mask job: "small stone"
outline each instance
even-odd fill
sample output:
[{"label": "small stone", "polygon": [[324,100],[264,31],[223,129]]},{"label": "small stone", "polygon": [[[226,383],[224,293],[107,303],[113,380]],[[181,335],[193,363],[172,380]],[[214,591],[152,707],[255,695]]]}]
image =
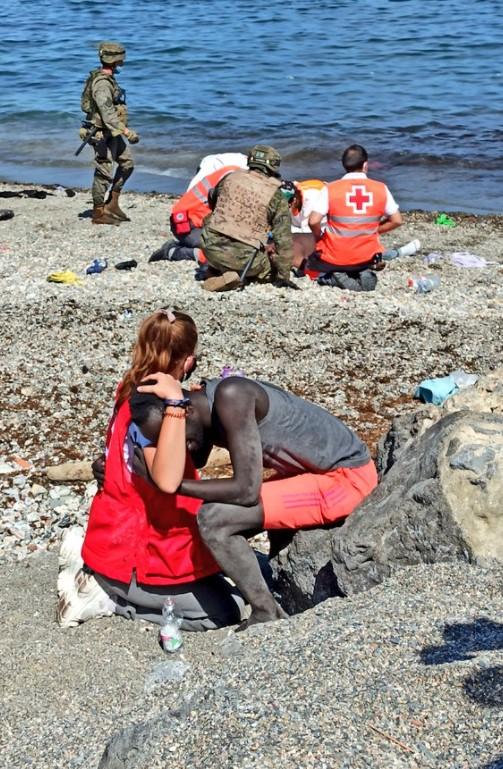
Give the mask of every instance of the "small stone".
[{"label": "small stone", "polygon": [[59,487],[52,487],[49,491],[49,497],[54,500],[58,500],[63,497],[65,497],[71,493],[71,490],[67,487],[61,486]]},{"label": "small stone", "polygon": [[[59,465],[47,467],[46,472],[49,479],[55,481],[68,481],[81,480],[88,481],[93,480],[93,476],[90,462],[84,461],[70,461]],[[56,416],[53,413],[53,418]]]},{"label": "small stone", "polygon": [[44,487],[38,484],[33,484],[31,487],[31,494],[34,496],[39,496],[47,494],[47,489]]}]

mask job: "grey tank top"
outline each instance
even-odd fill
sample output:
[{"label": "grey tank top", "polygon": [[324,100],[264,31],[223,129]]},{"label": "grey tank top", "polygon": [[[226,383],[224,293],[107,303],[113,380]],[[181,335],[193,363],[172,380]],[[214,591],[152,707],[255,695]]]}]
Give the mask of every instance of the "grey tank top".
[{"label": "grey tank top", "polygon": [[[272,468],[282,475],[289,476],[304,472],[321,473],[341,467],[349,468],[362,466],[371,459],[366,445],[345,425],[336,417],[320,407],[271,384],[258,380],[253,380],[265,390],[269,400],[268,412],[258,425],[262,446],[264,468]],[[222,379],[210,379],[205,382],[210,409],[213,410],[215,392]]]}]

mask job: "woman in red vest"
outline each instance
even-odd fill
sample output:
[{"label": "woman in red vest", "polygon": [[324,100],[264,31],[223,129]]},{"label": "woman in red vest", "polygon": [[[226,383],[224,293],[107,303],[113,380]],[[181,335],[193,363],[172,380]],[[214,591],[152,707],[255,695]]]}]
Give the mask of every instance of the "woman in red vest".
[{"label": "woman in red vest", "polygon": [[[183,477],[197,479],[198,474],[186,451],[185,436],[185,402],[180,383],[194,370],[197,331],[194,321],[187,314],[162,308],[143,321],[133,352],[132,363],[119,386],[107,435],[104,484],[93,500],[83,545],[75,530],[70,530],[62,545],[60,562],[67,565],[58,577],[58,620],[62,626],[74,626],[89,618],[117,613],[130,618],[141,618],[160,623],[162,606],[166,597],[171,596],[187,630],[206,630],[239,622],[244,603],[238,591],[229,584],[199,536],[196,517],[201,501],[175,493]],[[131,422],[129,398],[144,379],[159,372],[171,375],[163,378],[163,395],[166,405],[161,431],[163,438],[158,450],[151,446],[144,449],[147,464],[162,467],[168,478],[168,493],[163,492],[133,471],[135,445],[142,445],[141,434]],[[81,543],[81,561],[76,551]]]}]

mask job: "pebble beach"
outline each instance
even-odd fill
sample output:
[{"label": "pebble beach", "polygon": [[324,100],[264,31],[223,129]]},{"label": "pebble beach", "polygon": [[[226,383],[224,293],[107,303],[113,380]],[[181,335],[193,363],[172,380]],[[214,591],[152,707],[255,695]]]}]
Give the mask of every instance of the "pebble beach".
[{"label": "pebble beach", "polygon": [[[7,727],[4,736],[8,767],[96,766],[107,742],[121,727],[142,723],[157,710],[160,655],[152,629],[113,618],[62,633],[53,622],[58,548],[62,530],[75,523],[85,524],[95,485],[89,478],[62,484],[49,480],[46,468],[77,460],[92,460],[102,449],[115,388],[127,366],[139,322],[157,307],[171,305],[191,313],[200,330],[198,376],[218,376],[224,365],[235,367],[315,401],[346,421],[366,440],[373,454],[395,415],[417,409],[412,392],[421,379],[446,375],[457,369],[482,375],[501,365],[503,346],[503,217],[451,213],[456,227],[435,224],[439,212],[405,212],[403,227],[382,239],[389,248],[418,238],[423,246],[417,254],[388,263],[373,294],[357,294],[316,285],[307,278],[295,279],[300,291],[253,285],[240,292],[208,295],[195,280],[192,263],[147,262],[150,254],[171,237],[167,221],[174,198],[163,194],[124,193],[121,204],[132,220],[118,227],[91,225],[89,192],[0,183],[0,192],[46,191],[46,198],[18,197],[0,199],[0,208],[13,209],[14,218],[0,222],[1,415],[0,448],[0,598],[8,619],[0,645],[9,661],[5,670]],[[168,671],[167,707],[186,716],[171,716],[170,736],[141,763],[103,763],[103,767],[255,767],[349,767],[501,769],[501,654],[501,573],[451,565],[415,567],[357,599],[333,599],[289,622],[252,630],[235,643],[223,632],[190,637],[186,643],[187,673]],[[424,662],[420,650],[442,646],[446,623],[477,623],[482,616],[490,623],[468,631],[483,645],[481,658],[474,639],[470,657]],[[438,276],[441,283],[429,294],[415,294],[407,280],[419,275]],[[467,251],[486,261],[480,268],[458,267],[452,255]],[[77,284],[50,283],[48,275],[70,270],[80,278]],[[291,697],[317,698],[312,714],[293,708]],[[108,268],[96,276],[84,274],[93,259],[108,259]],[[135,258],[139,266],[130,271],[115,270],[116,263]],[[47,697],[47,714],[37,716],[35,703]],[[261,691],[250,708],[244,694]],[[186,715],[198,749],[187,738]],[[29,687],[33,695],[24,699],[20,687]],[[238,747],[220,752],[236,738]],[[269,684],[272,657],[278,660]],[[247,728],[236,727],[236,712]]]},{"label": "pebble beach", "polygon": [[[168,221],[173,199],[166,195],[123,193],[122,204],[132,221],[117,227],[91,225],[89,192],[79,191],[69,198],[64,190],[0,184],[0,191],[45,190],[46,198],[16,197],[2,199],[2,207],[13,209],[15,218],[0,222],[0,313],[2,332],[0,366],[2,425],[0,451],[0,479],[2,498],[0,557],[21,557],[56,544],[62,528],[75,522],[84,523],[94,484],[50,485],[45,477],[45,467],[73,460],[91,460],[101,451],[116,386],[126,368],[140,321],[163,304],[179,307],[193,315],[200,332],[198,376],[218,376],[224,365],[238,367],[249,376],[263,378],[313,400],[348,422],[368,443],[372,451],[395,415],[417,408],[412,393],[422,378],[445,375],[459,368],[482,375],[501,363],[503,344],[503,218],[491,216],[454,215],[455,228],[435,225],[436,213],[408,212],[403,227],[383,239],[390,248],[418,237],[423,247],[416,255],[391,262],[379,276],[378,290],[364,295],[317,285],[307,278],[297,279],[298,291],[253,285],[243,291],[208,295],[194,279],[193,263],[148,262],[149,255],[170,237]],[[409,278],[419,275],[439,276],[440,285],[429,294],[419,295],[406,286]],[[453,265],[451,253],[471,251],[487,261],[487,266],[476,270]],[[59,271],[72,271],[81,279],[79,285],[52,283],[46,277]],[[108,259],[108,268],[100,274],[85,275],[86,267],[95,259]],[[139,266],[129,272],[116,270],[113,265],[134,258]],[[428,266],[424,258],[433,253],[434,261]]]}]

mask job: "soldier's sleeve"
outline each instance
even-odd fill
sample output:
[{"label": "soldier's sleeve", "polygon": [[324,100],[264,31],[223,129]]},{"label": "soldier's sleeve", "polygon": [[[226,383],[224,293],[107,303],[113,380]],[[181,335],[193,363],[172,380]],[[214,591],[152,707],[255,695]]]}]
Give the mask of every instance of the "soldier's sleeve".
[{"label": "soldier's sleeve", "polygon": [[291,230],[291,222],[290,211],[286,200],[279,189],[274,194],[268,206],[268,214],[276,253],[274,254],[273,259],[278,271],[278,279],[283,280],[288,280],[290,276],[290,271],[293,259],[293,244]]},{"label": "soldier's sleeve", "polygon": [[116,108],[113,103],[113,92],[110,83],[103,79],[99,79],[93,86],[92,91],[92,95],[101,117],[104,126],[115,136],[123,134],[126,127],[124,123],[119,120]]}]

